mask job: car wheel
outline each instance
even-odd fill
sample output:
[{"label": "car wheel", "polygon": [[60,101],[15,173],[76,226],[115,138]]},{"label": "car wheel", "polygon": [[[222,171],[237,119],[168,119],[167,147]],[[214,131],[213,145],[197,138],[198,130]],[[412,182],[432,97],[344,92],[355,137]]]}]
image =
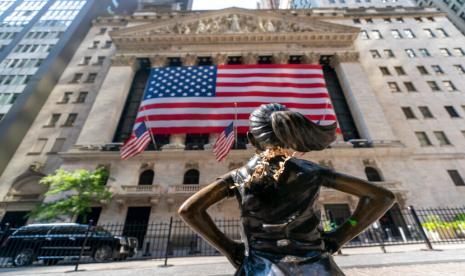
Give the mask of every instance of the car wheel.
[{"label": "car wheel", "polygon": [[22,250],[14,256],[13,261],[13,265],[17,267],[26,266],[28,266],[32,264],[34,259],[34,253],[32,249],[24,249]]},{"label": "car wheel", "polygon": [[46,259],[45,261],[44,259],[44,264],[48,266],[52,266],[57,264],[59,261],[60,260],[54,259]]},{"label": "car wheel", "polygon": [[95,250],[93,257],[96,262],[102,262],[108,260],[112,258],[112,250],[108,245],[104,245],[99,247]]}]

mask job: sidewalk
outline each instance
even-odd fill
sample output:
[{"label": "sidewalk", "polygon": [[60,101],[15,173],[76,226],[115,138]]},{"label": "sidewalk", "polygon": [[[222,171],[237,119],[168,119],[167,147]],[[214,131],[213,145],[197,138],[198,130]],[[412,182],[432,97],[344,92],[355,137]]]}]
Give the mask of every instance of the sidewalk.
[{"label": "sidewalk", "polygon": [[[382,253],[379,248],[344,249],[344,255],[334,257],[340,267],[350,275],[376,275],[377,271],[387,272],[400,271],[415,271],[403,266],[410,265],[418,271],[423,271],[414,275],[426,275],[424,271],[431,272],[428,265],[435,264],[443,264],[442,272],[447,272],[448,268],[451,273],[442,273],[442,275],[461,275],[457,273],[465,270],[465,250],[464,245],[435,246],[438,250],[430,251],[422,250],[423,244],[409,247],[403,246],[398,248],[388,247],[388,253]],[[0,274],[7,276],[16,275],[34,276],[51,275],[72,275],[111,276],[115,275],[122,276],[130,275],[145,276],[153,275],[160,276],[176,275],[185,276],[191,275],[202,276],[215,276],[232,275],[234,270],[224,257],[191,257],[187,258],[174,258],[168,260],[169,267],[159,267],[164,263],[160,260],[153,260],[121,262],[97,264],[86,264],[80,265],[80,271],[76,273],[72,272],[75,266],[54,266],[50,267],[40,266],[17,269],[13,268],[5,269],[0,269]],[[399,250],[403,252],[394,252]]]}]

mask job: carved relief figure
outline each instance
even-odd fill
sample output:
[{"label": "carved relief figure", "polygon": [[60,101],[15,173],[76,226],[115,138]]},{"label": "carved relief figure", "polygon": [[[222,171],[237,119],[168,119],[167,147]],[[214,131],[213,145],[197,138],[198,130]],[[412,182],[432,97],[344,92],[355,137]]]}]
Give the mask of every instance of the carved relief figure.
[{"label": "carved relief figure", "polygon": [[239,20],[239,17],[235,14],[228,18],[231,23],[230,22],[230,26],[229,30],[232,32],[241,32],[241,28]]}]

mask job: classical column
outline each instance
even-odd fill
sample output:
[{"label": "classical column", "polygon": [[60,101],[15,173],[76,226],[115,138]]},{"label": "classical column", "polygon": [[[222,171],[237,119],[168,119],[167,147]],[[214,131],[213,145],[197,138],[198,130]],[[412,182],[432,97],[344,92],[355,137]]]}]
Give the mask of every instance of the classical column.
[{"label": "classical column", "polygon": [[163,67],[167,65],[167,57],[165,56],[160,55],[156,55],[154,56],[150,56],[149,58],[151,65],[151,67]]},{"label": "classical column", "polygon": [[116,130],[130,90],[133,80],[135,74],[138,69],[138,64],[137,59],[133,56],[124,56],[120,55],[114,57],[100,89],[90,112],[84,125],[76,143],[79,146],[104,145],[112,142]]},{"label": "classical column", "polygon": [[302,63],[307,64],[319,64],[320,57],[321,55],[317,53],[309,52],[310,53],[305,53],[303,56]]},{"label": "classical column", "polygon": [[289,62],[289,54],[280,52],[281,53],[273,54],[273,63],[276,64],[288,64]]},{"label": "classical column", "polygon": [[358,61],[359,55],[357,52],[346,52],[342,53],[336,53],[332,58],[330,65],[334,68],[336,72],[345,97],[354,120],[361,137],[370,141],[377,140],[396,140],[389,123],[386,118],[381,105],[379,103],[375,93],[371,87],[366,73]]},{"label": "classical column", "polygon": [[[163,146],[162,150],[184,150],[185,146],[186,136],[186,134],[174,134],[170,135],[170,143],[164,146]],[[181,59],[184,67],[185,66],[195,66],[197,63],[197,55],[189,54],[187,54],[181,57]]]},{"label": "classical column", "polygon": [[244,64],[257,64],[258,62],[259,55],[257,53],[253,53],[249,52],[250,53],[247,53],[242,56],[242,60]]},{"label": "classical column", "polygon": [[228,55],[223,53],[219,53],[213,56],[213,61],[215,65],[223,65],[227,64],[228,60]]}]

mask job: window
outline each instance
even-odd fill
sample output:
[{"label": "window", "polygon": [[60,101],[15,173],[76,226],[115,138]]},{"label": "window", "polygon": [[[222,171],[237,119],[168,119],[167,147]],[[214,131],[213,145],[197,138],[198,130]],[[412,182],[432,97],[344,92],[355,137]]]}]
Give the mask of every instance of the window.
[{"label": "window", "polygon": [[401,17],[397,17],[396,20],[398,23],[404,23],[404,19]]},{"label": "window", "polygon": [[75,103],[84,103],[88,94],[88,92],[80,92],[78,95],[77,99],[76,99]]},{"label": "window", "polygon": [[411,58],[415,58],[416,56],[415,51],[412,49],[405,49],[405,51],[408,57]]},{"label": "window", "polygon": [[434,118],[434,117],[430,110],[427,106],[419,106],[419,109],[422,115],[425,119],[429,119]]},{"label": "window", "polygon": [[408,92],[415,92],[417,91],[415,87],[412,82],[404,82],[404,86],[405,86]]},{"label": "window", "polygon": [[403,107],[401,108],[404,114],[407,119],[416,119],[415,114],[414,114],[412,109],[409,107]]},{"label": "window", "polygon": [[395,66],[394,68],[397,74],[400,75],[406,75],[406,73],[403,68],[402,66]]},{"label": "window", "polygon": [[444,37],[449,37],[448,33],[442,28],[437,28],[436,30],[440,35],[441,37],[446,38]]},{"label": "window", "polygon": [[420,17],[414,17],[414,20],[418,22],[423,22],[422,18]]},{"label": "window", "polygon": [[426,132],[421,131],[419,132],[415,132],[415,136],[416,135],[418,140],[419,140],[421,146],[430,146],[432,145],[426,133]]},{"label": "window", "polygon": [[100,41],[93,41],[93,42],[89,47],[89,49],[97,49],[99,44],[100,44]]},{"label": "window", "polygon": [[49,123],[44,127],[54,127],[58,121],[61,115],[61,114],[54,113],[51,117]]},{"label": "window", "polygon": [[155,175],[153,170],[149,169],[142,172],[139,177],[138,185],[151,185],[153,184],[154,176]]},{"label": "window", "polygon": [[433,70],[437,75],[441,75],[445,73],[444,72],[440,66],[438,65],[433,65],[431,66]]},{"label": "window", "polygon": [[460,116],[453,106],[445,106],[445,108],[447,112],[451,118],[460,118]]},{"label": "window", "polygon": [[427,17],[427,20],[431,22],[435,22],[435,19],[432,17]]},{"label": "window", "polygon": [[63,103],[68,103],[70,99],[72,94],[74,93],[72,92],[64,92],[63,97],[60,102],[57,103],[65,104]]},{"label": "window", "polygon": [[457,89],[455,85],[450,81],[446,80],[447,81],[443,81],[443,85],[446,87],[446,91],[452,92],[453,91],[457,91]]},{"label": "window", "polygon": [[42,152],[45,147],[48,140],[47,138],[39,138],[34,144],[29,152],[29,154],[38,154],[42,153]]},{"label": "window", "polygon": [[78,83],[81,79],[83,75],[82,73],[75,73],[72,80],[71,79],[70,83]]},{"label": "window", "polygon": [[449,140],[443,131],[435,131],[433,132],[436,138],[439,142],[439,145],[442,146],[451,145],[450,141]]},{"label": "window", "polygon": [[12,93],[12,95],[9,100],[7,104],[14,104],[14,103],[19,95],[18,93]]},{"label": "window", "polygon": [[405,37],[412,39],[416,37],[412,30],[410,29],[405,29],[403,30]]},{"label": "window", "polygon": [[461,65],[453,65],[455,70],[460,74],[465,74],[465,68]]},{"label": "window", "polygon": [[393,29],[390,31],[392,36],[396,39],[401,39],[402,37],[401,32],[400,34],[399,30],[395,29]]},{"label": "window", "polygon": [[96,63],[93,64],[96,65],[103,65],[103,64],[105,60],[105,56],[98,56]]},{"label": "window", "polygon": [[79,65],[83,66],[85,65],[89,65],[91,58],[90,56],[85,56]]},{"label": "window", "polygon": [[361,32],[360,30],[360,35],[363,40],[368,40],[369,38],[368,32],[364,30],[362,30]]},{"label": "window", "polygon": [[376,168],[370,167],[365,167],[365,173],[368,181],[376,182],[380,182],[383,181],[381,176],[379,172]]},{"label": "window", "polygon": [[420,73],[420,74],[424,75],[428,75],[429,74],[425,66],[417,66],[417,68]]},{"label": "window", "polygon": [[440,87],[438,85],[435,81],[427,81],[427,83],[433,92],[434,91],[441,91]]},{"label": "window", "polygon": [[112,41],[107,40],[102,48],[105,48],[106,49],[111,47],[112,45]]},{"label": "window", "polygon": [[451,56],[451,52],[446,48],[440,48],[440,52],[442,56],[448,57]]},{"label": "window", "polygon": [[461,48],[454,48],[453,50],[455,55],[458,56],[465,56],[465,51]]},{"label": "window", "polygon": [[93,83],[95,80],[97,76],[97,73],[89,73],[89,74],[85,82],[88,83]]},{"label": "window", "polygon": [[454,182],[455,186],[465,186],[465,183],[463,179],[457,170],[447,170],[448,173],[453,182]]},{"label": "window", "polygon": [[199,184],[199,171],[195,169],[189,169],[184,175],[183,184],[191,185],[194,184]]},{"label": "window", "polygon": [[371,53],[372,58],[381,58],[381,56],[378,50],[370,50],[370,55]]},{"label": "window", "polygon": [[353,20],[354,24],[360,24],[361,22],[359,18],[354,18]]},{"label": "window", "polygon": [[392,23],[391,18],[385,18],[383,19],[384,23]]},{"label": "window", "polygon": [[388,82],[388,86],[389,86],[391,92],[401,92],[401,91],[397,83],[395,82]]},{"label": "window", "polygon": [[100,35],[105,34],[105,33],[107,30],[107,28],[100,28],[98,35],[99,34]]},{"label": "window", "polygon": [[382,75],[391,75],[391,74],[387,67],[379,67],[380,71],[381,71]]},{"label": "window", "polygon": [[78,114],[76,113],[70,113],[67,118],[64,124],[63,123],[63,127],[72,127],[74,124]]},{"label": "window", "polygon": [[429,52],[426,48],[420,48],[419,51],[422,57],[429,57],[431,56]]},{"label": "window", "polygon": [[424,28],[426,29],[423,29],[425,33],[427,36],[427,37],[431,38],[435,38],[436,36],[432,30],[428,28]]},{"label": "window", "polygon": [[48,153],[51,154],[55,154],[61,151],[62,150],[66,139],[64,138],[56,138],[55,142],[52,147]]},{"label": "window", "polygon": [[391,58],[395,58],[395,56],[392,50],[388,49],[384,49],[384,55],[385,53],[386,57]]},{"label": "window", "polygon": [[371,18],[367,18],[365,19],[366,23],[374,24],[372,23],[374,23],[372,19]]},{"label": "window", "polygon": [[371,33],[371,34],[373,38],[374,39],[378,40],[383,39],[383,38],[380,31],[376,30],[372,30]]}]

